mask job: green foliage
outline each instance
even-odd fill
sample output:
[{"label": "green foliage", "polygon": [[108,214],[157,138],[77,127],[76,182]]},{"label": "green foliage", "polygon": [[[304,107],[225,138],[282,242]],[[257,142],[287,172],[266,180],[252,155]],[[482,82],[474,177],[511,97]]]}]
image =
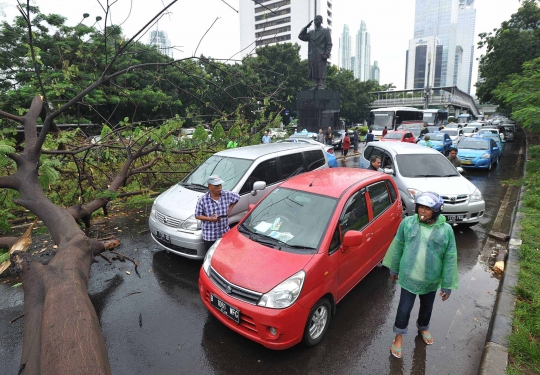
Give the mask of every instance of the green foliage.
[{"label": "green foliage", "polygon": [[480,58],[479,75],[484,81],[478,83],[476,93],[481,102],[486,103],[498,104],[501,111],[507,114],[511,111],[499,97],[494,95],[494,91],[501,82],[505,82],[510,75],[522,73],[524,63],[540,56],[540,29],[537,24],[540,19],[540,8],[535,0],[524,0],[517,13],[513,14],[510,20],[503,22],[500,27],[493,32],[480,34],[479,48],[486,47],[486,54]]},{"label": "green foliage", "polygon": [[226,136],[225,132],[221,124],[219,123],[217,123],[214,127],[212,133],[212,140],[216,141],[220,141],[225,140]]},{"label": "green foliage", "polygon": [[365,136],[368,132],[369,128],[368,126],[360,126],[359,129],[359,133],[361,136]]},{"label": "green foliage", "polygon": [[495,98],[511,111],[512,118],[524,127],[536,132],[540,131],[540,123],[539,119],[540,111],[540,93],[538,90],[540,83],[540,58],[523,63],[523,72],[519,74],[513,74],[504,82],[500,83],[493,92]]},{"label": "green foliage", "polygon": [[234,124],[230,129],[228,133],[230,139],[237,139],[241,137],[242,133],[241,126],[240,128],[239,124]]},{"label": "green foliage", "polygon": [[194,131],[192,139],[195,141],[199,142],[203,142],[207,140],[208,138],[208,134],[203,126],[204,125],[198,125]]},{"label": "green foliage", "polygon": [[8,260],[9,258],[9,252],[6,250],[0,250],[0,264]]},{"label": "green foliage", "polygon": [[521,222],[522,228],[521,237],[523,242],[520,248],[520,270],[518,284],[516,290],[517,300],[513,324],[513,330],[509,340],[509,350],[512,360],[508,370],[509,374],[540,373],[540,285],[537,281],[540,277],[540,251],[538,247],[540,240],[540,198],[540,146],[532,146],[529,150],[529,159],[525,178],[526,190],[523,196],[525,207],[525,215]]}]

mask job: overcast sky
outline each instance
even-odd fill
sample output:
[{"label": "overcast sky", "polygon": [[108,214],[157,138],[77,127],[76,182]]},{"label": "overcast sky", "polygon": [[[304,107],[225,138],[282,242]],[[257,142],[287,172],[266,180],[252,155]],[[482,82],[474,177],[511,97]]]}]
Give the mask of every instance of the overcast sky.
[{"label": "overcast sky", "polygon": [[[365,21],[371,34],[372,60],[378,60],[381,71],[381,83],[392,83],[399,89],[403,88],[405,68],[405,53],[408,47],[408,41],[413,38],[413,33],[415,0],[333,0],[333,34],[334,40],[333,63],[337,64],[338,48],[338,39],[345,23],[349,25],[350,33],[354,36],[358,30],[361,20]],[[175,59],[194,53],[201,38],[214,21],[219,18],[202,41],[197,51],[197,55],[202,54],[216,58],[231,58],[240,50],[238,0],[180,0],[170,8],[170,14],[163,17],[159,24],[159,28],[168,32],[171,43],[179,48],[174,54]],[[131,36],[143,25],[147,22],[165,5],[169,4],[171,0],[117,0],[111,11],[112,21],[117,24],[121,23],[127,36]],[[69,25],[81,22],[83,13],[89,13],[90,17],[85,20],[85,24],[92,24],[97,16],[104,17],[104,13],[97,0],[31,0],[45,13],[55,13],[67,16]],[[516,12],[520,4],[518,0],[475,0],[477,13],[475,34],[491,31]],[[9,20],[17,13],[14,0],[1,0],[0,7],[4,4],[10,4],[4,10]],[[473,69],[473,82],[476,82],[478,64],[476,60]],[[475,50],[475,58],[479,57],[483,51]],[[141,41],[148,42],[147,34]],[[100,0],[104,5],[108,0]]]}]

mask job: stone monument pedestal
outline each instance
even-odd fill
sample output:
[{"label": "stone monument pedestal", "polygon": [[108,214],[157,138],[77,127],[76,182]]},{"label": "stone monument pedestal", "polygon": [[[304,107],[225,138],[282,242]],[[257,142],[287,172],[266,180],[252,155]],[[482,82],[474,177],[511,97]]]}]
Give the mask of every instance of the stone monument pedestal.
[{"label": "stone monument pedestal", "polygon": [[335,91],[325,90],[314,90],[312,91],[303,91],[297,93],[297,106],[298,120],[297,131],[299,132],[305,129],[310,132],[318,133],[318,130],[322,128],[324,133],[329,125],[333,130],[342,128],[339,120],[340,102],[340,93]]}]

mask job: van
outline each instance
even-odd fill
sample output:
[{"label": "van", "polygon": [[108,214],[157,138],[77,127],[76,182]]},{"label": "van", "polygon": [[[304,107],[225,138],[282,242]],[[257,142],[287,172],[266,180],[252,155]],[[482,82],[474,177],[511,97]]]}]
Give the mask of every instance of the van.
[{"label": "van", "polygon": [[247,211],[250,204],[256,203],[281,182],[293,176],[317,169],[328,168],[328,162],[323,145],[316,145],[305,143],[274,143],[223,150],[214,154],[181,181],[157,197],[154,202],[149,219],[149,228],[152,239],[167,251],[192,259],[203,259],[206,252],[202,237],[201,222],[194,217],[197,200],[208,191],[206,180],[211,175],[218,175],[224,182],[223,189],[240,194],[240,200],[234,207],[229,217],[229,223],[232,227],[241,220]]}]

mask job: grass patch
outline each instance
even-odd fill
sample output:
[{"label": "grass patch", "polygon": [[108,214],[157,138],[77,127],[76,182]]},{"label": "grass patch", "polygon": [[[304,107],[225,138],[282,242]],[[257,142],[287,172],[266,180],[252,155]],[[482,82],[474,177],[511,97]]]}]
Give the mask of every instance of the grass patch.
[{"label": "grass patch", "polygon": [[523,243],[521,249],[519,281],[516,289],[517,297],[515,315],[513,322],[513,331],[509,339],[510,364],[507,370],[508,374],[536,374],[540,373],[540,285],[538,281],[540,277],[540,183],[540,146],[531,146],[528,152],[530,160],[527,164],[527,171],[525,177],[526,192],[522,196],[525,215],[521,222],[523,228],[521,235]]},{"label": "grass patch", "polygon": [[4,262],[9,259],[9,255],[8,250],[0,250],[0,263]]}]

